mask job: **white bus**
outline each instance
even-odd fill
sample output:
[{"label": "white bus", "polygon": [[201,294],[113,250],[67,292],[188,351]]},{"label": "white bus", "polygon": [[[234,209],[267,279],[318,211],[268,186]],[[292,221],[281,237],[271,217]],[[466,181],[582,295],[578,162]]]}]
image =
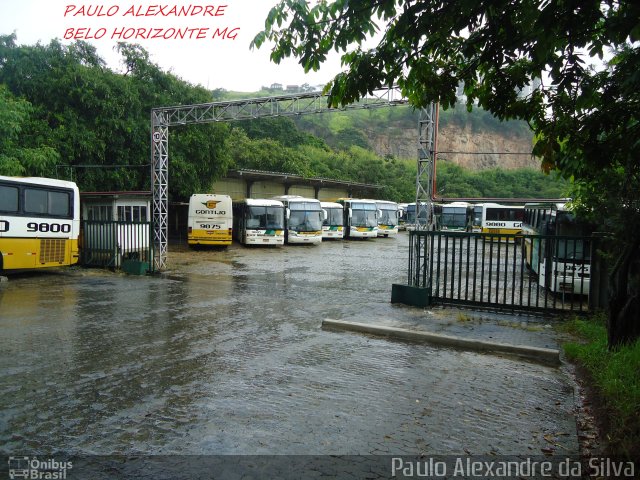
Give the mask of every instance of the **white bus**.
[{"label": "white bus", "polygon": [[503,205],[494,203],[483,204],[481,229],[483,233],[502,234],[519,234],[522,229],[522,224],[524,216],[524,206]]},{"label": "white bus", "polygon": [[189,204],[187,241],[190,246],[202,245],[211,246],[227,246],[232,244],[232,230],[233,226],[232,207],[232,202],[231,197],[227,195],[211,194],[193,194],[190,198]]},{"label": "white bus", "polygon": [[483,203],[471,204],[471,231],[474,233],[481,233],[482,229],[483,215],[484,205]]},{"label": "white bus", "polygon": [[[524,216],[522,228],[525,263],[532,272],[538,275],[538,281],[540,285],[555,293],[564,293],[588,295],[590,286],[591,242],[584,238],[591,233],[590,227],[584,223],[578,222],[572,212],[568,210],[565,203],[529,203],[524,205]],[[528,237],[528,235],[540,235],[540,238]]]},{"label": "white bus", "polygon": [[399,207],[397,203],[383,200],[376,200],[376,204],[378,211],[378,237],[388,237],[393,235],[397,235],[399,228]]},{"label": "white bus", "polygon": [[270,199],[245,199],[241,201],[233,203],[233,232],[236,239],[241,243],[247,245],[284,245],[284,206],[282,202]]},{"label": "white bus", "polygon": [[319,244],[322,240],[322,223],[324,219],[324,214],[319,200],[295,195],[281,195],[272,198],[275,200],[281,201],[285,208],[285,243],[294,244]]},{"label": "white bus", "polygon": [[[415,202],[407,204],[404,215],[405,219],[405,229],[408,231],[412,231],[416,230],[417,220],[419,220],[421,224],[426,225],[427,221],[427,209],[425,203],[421,203],[423,208],[421,210],[420,215],[421,215],[420,219],[416,218],[416,203]],[[434,217],[438,217],[439,213],[436,208],[436,204],[433,204],[434,210]]]},{"label": "white bus", "polygon": [[464,232],[471,230],[471,215],[470,204],[466,202],[451,202],[453,203],[435,205],[434,207],[438,216],[438,229],[444,231]]},{"label": "white bus", "polygon": [[399,210],[398,230],[406,230],[407,218],[407,209],[409,204],[407,203],[400,203],[398,204]]},{"label": "white bus", "polygon": [[18,270],[65,266],[76,264],[79,259],[78,239],[80,226],[80,209],[79,190],[74,182],[38,177],[12,177],[0,176],[0,271],[9,270]]},{"label": "white bus", "polygon": [[325,213],[325,217],[322,224],[322,239],[342,239],[344,234],[343,219],[343,208],[341,204],[333,202],[321,202],[321,207]]},{"label": "white bus", "polygon": [[344,238],[376,238],[378,234],[378,214],[375,200],[344,198],[337,201],[343,205],[344,213],[343,212],[345,231]]}]

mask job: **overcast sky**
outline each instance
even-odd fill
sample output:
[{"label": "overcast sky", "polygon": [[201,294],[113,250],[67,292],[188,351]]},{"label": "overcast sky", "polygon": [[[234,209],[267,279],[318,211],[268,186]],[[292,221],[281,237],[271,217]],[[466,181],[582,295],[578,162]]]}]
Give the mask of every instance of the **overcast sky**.
[{"label": "overcast sky", "polygon": [[[33,45],[39,42],[46,44],[55,37],[66,43],[65,36],[76,35],[96,47],[100,56],[117,72],[120,68],[119,56],[113,49],[117,38],[142,45],[150,54],[151,60],[162,68],[191,83],[212,89],[219,88],[247,92],[258,91],[261,86],[275,83],[300,85],[306,83],[313,85],[324,84],[340,71],[340,58],[336,55],[318,71],[305,75],[301,66],[291,59],[275,66],[269,59],[270,50],[266,44],[260,49],[250,51],[249,44],[262,27],[270,9],[278,0],[188,0],[88,1],[84,3],[80,0],[0,0],[0,34],[16,33],[18,45]],[[189,29],[193,39],[162,39],[124,38],[136,33],[172,36],[175,29]],[[173,6],[186,7],[202,7],[203,13],[208,12],[214,15],[176,16],[163,16],[159,11],[169,12]]]}]

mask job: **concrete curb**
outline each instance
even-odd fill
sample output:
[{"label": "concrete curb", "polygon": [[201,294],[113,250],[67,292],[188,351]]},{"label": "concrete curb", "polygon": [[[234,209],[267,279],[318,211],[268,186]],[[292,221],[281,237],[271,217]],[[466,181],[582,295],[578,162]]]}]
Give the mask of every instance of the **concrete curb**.
[{"label": "concrete curb", "polygon": [[368,324],[329,319],[325,319],[321,322],[323,328],[364,333],[417,342],[424,342],[432,344],[474,351],[504,353],[528,358],[546,364],[557,365],[561,364],[559,351],[554,349],[490,342],[446,335],[412,330],[402,328]]}]

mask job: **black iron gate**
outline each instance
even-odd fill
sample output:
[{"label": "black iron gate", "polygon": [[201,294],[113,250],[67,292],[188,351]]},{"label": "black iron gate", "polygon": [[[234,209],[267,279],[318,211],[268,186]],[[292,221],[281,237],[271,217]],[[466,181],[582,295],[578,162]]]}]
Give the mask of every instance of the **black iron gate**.
[{"label": "black iron gate", "polygon": [[596,250],[594,237],[535,235],[492,234],[437,231],[416,231],[410,233],[409,285],[424,288],[429,298],[428,303],[464,304],[514,310],[545,311],[568,311],[585,312],[590,310],[591,282],[592,265]]},{"label": "black iron gate", "polygon": [[96,220],[83,220],[81,226],[80,261],[83,266],[122,269],[134,273],[145,273],[153,270],[153,250],[151,222],[100,221]]}]

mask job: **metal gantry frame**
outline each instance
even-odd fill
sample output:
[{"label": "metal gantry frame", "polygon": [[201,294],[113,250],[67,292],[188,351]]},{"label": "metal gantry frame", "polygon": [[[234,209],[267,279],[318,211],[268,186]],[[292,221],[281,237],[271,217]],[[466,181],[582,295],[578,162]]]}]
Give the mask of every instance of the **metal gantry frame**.
[{"label": "metal gantry frame", "polygon": [[280,116],[294,116],[306,114],[386,107],[408,104],[397,87],[392,87],[375,91],[358,102],[339,108],[330,108],[327,104],[328,95],[316,92],[232,101],[217,102],[202,104],[156,108],[151,110],[151,163],[154,235],[154,268],[159,271],[165,269],[168,249],[168,202],[169,130],[171,126],[219,122],[224,122]]},{"label": "metal gantry frame", "polygon": [[[416,231],[433,230],[434,214],[433,200],[435,193],[435,172],[437,141],[438,106],[435,102],[421,109],[418,128],[419,134],[418,157],[416,181]],[[430,279],[427,275],[428,255],[429,247],[426,243],[430,241],[428,235],[415,235],[413,244],[414,250],[412,257],[414,265],[409,266],[409,271],[413,273],[409,279],[410,285],[418,287],[429,287]]]}]

